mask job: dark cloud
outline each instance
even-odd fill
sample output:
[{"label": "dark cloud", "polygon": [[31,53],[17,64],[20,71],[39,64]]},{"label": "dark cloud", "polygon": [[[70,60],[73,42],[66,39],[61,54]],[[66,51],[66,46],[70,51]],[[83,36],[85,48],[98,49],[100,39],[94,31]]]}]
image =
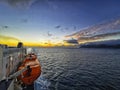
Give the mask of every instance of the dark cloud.
[{"label": "dark cloud", "polygon": [[8,29],[10,27],[6,25],[1,25],[0,28],[2,30]]},{"label": "dark cloud", "polygon": [[1,27],[4,29],[6,29],[10,27],[6,25]]},{"label": "dark cloud", "polygon": [[55,28],[60,30],[62,32],[66,32],[70,29],[67,27],[62,27],[61,25],[57,25],[56,27],[55,25]]},{"label": "dark cloud", "polygon": [[27,7],[31,6],[33,2],[38,1],[36,0],[0,0],[0,2],[3,2],[9,4],[10,6],[21,7]]},{"label": "dark cloud", "polygon": [[78,41],[75,39],[70,39],[68,40],[64,40],[64,42],[71,44],[78,44]]},{"label": "dark cloud", "polygon": [[110,33],[97,35],[93,36],[90,36],[86,37],[88,36],[84,37],[86,36],[80,37],[78,39],[79,42],[86,41],[91,41],[103,39],[107,39],[106,38],[115,36],[120,35],[120,32],[115,32],[117,33]]},{"label": "dark cloud", "polygon": [[[77,31],[78,30],[76,26],[71,26],[73,27],[67,27],[61,28],[63,27],[60,28],[61,32],[66,32],[66,33],[70,31],[70,32],[73,31]],[[68,37],[70,36],[69,34]]]},{"label": "dark cloud", "polygon": [[56,26],[54,27],[58,29],[61,28],[61,25],[57,25],[59,26]]},{"label": "dark cloud", "polygon": [[104,38],[113,36],[120,35],[120,32],[117,32],[113,33],[109,33],[98,35],[92,36],[95,37],[100,37]]},{"label": "dark cloud", "polygon": [[75,31],[77,30],[77,27],[76,26],[68,27],[62,27],[61,25],[57,25],[56,27],[55,25],[55,28],[60,30],[62,32]]},{"label": "dark cloud", "polygon": [[58,9],[58,5],[54,3],[59,1],[55,0],[56,1],[52,0],[34,0],[36,1],[32,3],[32,7],[33,6],[43,5],[43,7],[46,7],[54,11]]}]

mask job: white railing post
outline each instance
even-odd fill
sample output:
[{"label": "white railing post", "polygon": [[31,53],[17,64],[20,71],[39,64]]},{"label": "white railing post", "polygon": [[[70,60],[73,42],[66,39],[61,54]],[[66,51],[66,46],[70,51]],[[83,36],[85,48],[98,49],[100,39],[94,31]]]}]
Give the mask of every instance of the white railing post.
[{"label": "white railing post", "polygon": [[0,80],[3,79],[3,73],[1,72],[3,72],[2,68],[3,64],[1,63],[3,63],[2,59],[3,55],[3,50],[1,46],[0,47]]}]

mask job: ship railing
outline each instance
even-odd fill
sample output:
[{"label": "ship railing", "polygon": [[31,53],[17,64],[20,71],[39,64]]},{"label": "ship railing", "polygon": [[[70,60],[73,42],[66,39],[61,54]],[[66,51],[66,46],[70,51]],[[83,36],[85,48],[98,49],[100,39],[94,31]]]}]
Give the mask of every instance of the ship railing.
[{"label": "ship railing", "polygon": [[2,80],[8,77],[14,73],[16,72],[17,68],[19,65],[24,59],[24,57],[26,53],[26,48],[19,48],[11,47],[13,48],[8,48],[1,46],[0,47],[0,80]]}]

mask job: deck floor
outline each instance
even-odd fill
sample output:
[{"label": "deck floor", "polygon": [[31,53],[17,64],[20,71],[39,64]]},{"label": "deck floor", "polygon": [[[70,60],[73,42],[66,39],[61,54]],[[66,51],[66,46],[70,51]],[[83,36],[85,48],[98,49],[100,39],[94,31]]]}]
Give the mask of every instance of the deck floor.
[{"label": "deck floor", "polygon": [[0,89],[5,90],[7,90],[9,86],[12,81],[13,80],[7,80],[9,81],[4,80],[0,82]]},{"label": "deck floor", "polygon": [[30,85],[25,88],[22,90],[34,90],[34,85]]}]

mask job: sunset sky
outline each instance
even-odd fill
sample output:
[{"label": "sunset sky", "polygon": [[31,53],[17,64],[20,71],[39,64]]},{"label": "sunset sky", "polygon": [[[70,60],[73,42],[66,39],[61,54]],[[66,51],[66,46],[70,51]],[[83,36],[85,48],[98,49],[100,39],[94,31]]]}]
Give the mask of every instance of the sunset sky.
[{"label": "sunset sky", "polygon": [[67,35],[71,35],[74,33],[78,32],[83,29],[99,23],[107,21],[117,17],[120,17],[120,0],[0,0],[0,42],[1,44],[5,44],[16,45],[14,44],[18,41],[22,41],[27,45],[35,46],[33,45],[40,46],[38,45],[45,46],[49,46],[53,44],[56,45],[64,45],[64,40],[73,38],[71,37],[66,37]]}]

